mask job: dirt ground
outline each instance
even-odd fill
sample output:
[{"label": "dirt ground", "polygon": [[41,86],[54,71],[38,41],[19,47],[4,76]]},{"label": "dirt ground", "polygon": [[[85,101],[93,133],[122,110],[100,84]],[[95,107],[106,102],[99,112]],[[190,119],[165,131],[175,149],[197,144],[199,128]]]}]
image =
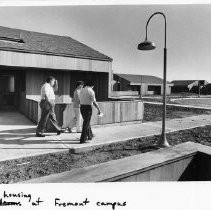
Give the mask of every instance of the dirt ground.
[{"label": "dirt ground", "polygon": [[[196,109],[183,107],[179,107],[167,106],[166,111],[166,119],[182,118],[196,115],[207,114],[211,114],[211,111],[209,111],[201,109]],[[145,122],[150,121],[158,121],[162,120],[162,109],[163,109],[162,105],[150,104],[145,104],[144,107],[144,117],[143,121]]]}]

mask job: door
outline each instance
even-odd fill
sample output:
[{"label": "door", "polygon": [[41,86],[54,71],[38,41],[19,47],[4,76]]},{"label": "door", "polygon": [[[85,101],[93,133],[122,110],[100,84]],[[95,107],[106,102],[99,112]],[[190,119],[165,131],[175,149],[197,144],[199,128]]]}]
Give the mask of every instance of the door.
[{"label": "door", "polygon": [[13,109],[15,104],[14,102],[15,90],[15,76],[13,75],[0,75],[0,105],[1,109]]},{"label": "door", "polygon": [[21,98],[21,93],[24,92],[25,92],[25,72],[23,69],[19,70],[14,69],[14,67],[10,69],[11,68],[5,67],[0,67],[0,110],[10,110],[19,109],[20,102]]}]

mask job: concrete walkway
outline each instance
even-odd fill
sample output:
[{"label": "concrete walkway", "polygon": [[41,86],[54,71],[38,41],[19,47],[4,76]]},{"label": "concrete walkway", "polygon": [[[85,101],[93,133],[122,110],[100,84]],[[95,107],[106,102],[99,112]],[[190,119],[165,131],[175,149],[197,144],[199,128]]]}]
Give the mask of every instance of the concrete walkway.
[{"label": "concrete walkway", "polygon": [[[78,153],[86,151],[92,150],[97,147],[108,144],[112,143],[117,142],[127,141],[132,139],[160,134],[161,132],[161,121],[135,124],[116,125],[110,126],[97,127],[93,128],[93,132],[94,132],[96,136],[92,142],[84,144],[80,144],[79,141],[80,134],[76,133],[64,133],[57,137],[56,134],[48,134],[46,137],[42,138],[35,137],[35,130],[36,126],[27,119],[21,114],[16,112],[10,113],[0,113],[0,161],[36,155],[70,150],[71,152]],[[171,132],[197,127],[208,125],[211,125],[211,115],[200,115],[191,117],[168,120],[166,123],[166,132]]]}]

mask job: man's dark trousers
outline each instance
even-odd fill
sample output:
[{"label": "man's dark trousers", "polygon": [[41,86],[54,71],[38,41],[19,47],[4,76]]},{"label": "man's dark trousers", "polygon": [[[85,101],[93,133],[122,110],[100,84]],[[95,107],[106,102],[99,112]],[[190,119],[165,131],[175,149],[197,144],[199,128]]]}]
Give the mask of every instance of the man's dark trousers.
[{"label": "man's dark trousers", "polygon": [[81,105],[80,108],[81,114],[83,119],[83,123],[82,132],[80,139],[80,143],[83,143],[87,141],[85,140],[91,140],[93,136],[93,133],[92,132],[90,123],[92,115],[92,106],[90,105]]},{"label": "man's dark trousers", "polygon": [[46,125],[49,118],[51,123],[52,124],[56,131],[60,131],[61,129],[57,122],[55,113],[54,108],[54,103],[48,104],[47,104],[45,100],[42,100],[40,104],[41,110],[41,117],[37,127],[36,133],[38,134],[39,133],[43,133],[46,127]]}]

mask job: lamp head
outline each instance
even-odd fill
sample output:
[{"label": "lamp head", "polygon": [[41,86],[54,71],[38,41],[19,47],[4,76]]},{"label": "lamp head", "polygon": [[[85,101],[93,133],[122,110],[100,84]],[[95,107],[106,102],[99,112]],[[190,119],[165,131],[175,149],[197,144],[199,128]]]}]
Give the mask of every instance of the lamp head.
[{"label": "lamp head", "polygon": [[152,50],[156,48],[155,44],[154,43],[147,40],[145,40],[145,41],[139,44],[138,46],[138,50],[146,50],[144,51],[148,50]]}]

